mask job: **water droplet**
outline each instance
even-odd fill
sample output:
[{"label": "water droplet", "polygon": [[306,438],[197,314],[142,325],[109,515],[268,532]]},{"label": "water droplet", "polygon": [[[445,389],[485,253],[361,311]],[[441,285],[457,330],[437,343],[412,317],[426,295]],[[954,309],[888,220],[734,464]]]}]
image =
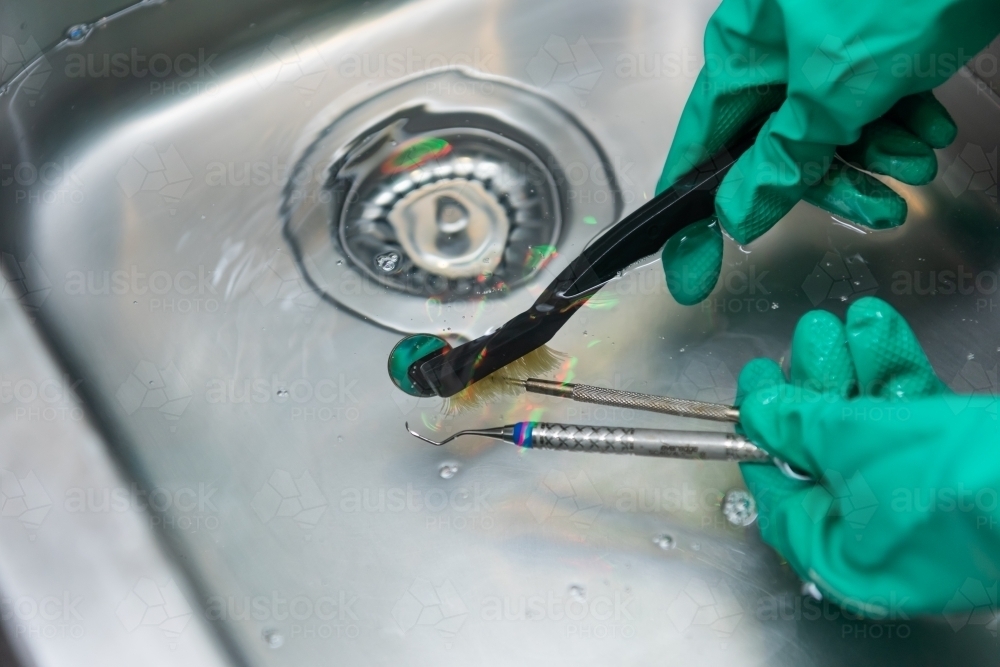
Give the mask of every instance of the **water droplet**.
[{"label": "water droplet", "polygon": [[722,506],[722,511],[725,517],[730,524],[738,526],[747,526],[753,523],[757,517],[756,503],[752,496],[746,491],[741,489],[736,489],[728,491],[723,499]]},{"label": "water droplet", "polygon": [[848,301],[848,297],[846,296],[842,296],[838,298],[841,302],[845,302]]},{"label": "water droplet", "polygon": [[654,538],[653,543],[663,550],[669,550],[674,548],[675,544],[674,538],[668,534],[663,534]]},{"label": "water droplet", "polygon": [[581,600],[585,599],[585,590],[582,586],[578,585],[571,585],[569,588],[569,593],[571,597],[577,600]]},{"label": "water droplet", "polygon": [[282,388],[281,388],[277,390],[276,395],[280,398],[284,398],[288,397],[289,393],[286,389]]},{"label": "water droplet", "polygon": [[395,251],[389,251],[376,256],[374,260],[377,268],[384,273],[392,273],[398,268],[401,258],[399,253]]},{"label": "water droplet", "polygon": [[458,466],[454,464],[443,464],[439,469],[439,474],[442,479],[451,479],[457,474],[458,470]]},{"label": "water droplet", "polygon": [[814,582],[804,582],[801,587],[801,594],[808,596],[818,601],[823,600],[823,596]]},{"label": "water droplet", "polygon": [[779,308],[779,304],[775,302],[771,304],[771,309],[774,310],[778,309]]},{"label": "water droplet", "polygon": [[972,353],[970,353],[966,355],[967,360],[973,360],[975,357],[976,356]]},{"label": "water droplet", "polygon": [[72,41],[79,41],[86,37],[89,33],[89,26],[81,24],[72,26],[68,29],[66,35]]},{"label": "water droplet", "polygon": [[679,352],[684,352],[686,351],[686,347],[683,347],[679,349]]},{"label": "water droplet", "polygon": [[692,543],[691,547],[693,551],[700,551],[701,545],[700,547],[700,543],[696,542],[695,542],[693,543]]},{"label": "water droplet", "polygon": [[342,266],[343,264],[343,260],[337,260],[336,263],[337,266]]},{"label": "water droplet", "polygon": [[338,435],[337,437],[337,441],[340,442],[342,442],[344,439],[342,435]]},{"label": "water droplet", "polygon": [[284,636],[275,630],[266,630],[262,633],[262,637],[268,646],[273,649],[280,648],[284,643]]}]

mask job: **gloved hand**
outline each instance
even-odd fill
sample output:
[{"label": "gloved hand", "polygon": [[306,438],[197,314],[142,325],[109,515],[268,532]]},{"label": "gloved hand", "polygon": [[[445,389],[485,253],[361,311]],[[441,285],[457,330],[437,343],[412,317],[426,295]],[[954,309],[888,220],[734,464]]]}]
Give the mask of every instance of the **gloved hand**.
[{"label": "gloved hand", "polygon": [[1000,32],[1000,12],[991,0],[912,0],[903,4],[890,0],[724,0],[708,24],[704,40],[705,62],[686,105],[655,192],[662,192],[680,176],[718,150],[747,124],[769,109],[778,108],[760,132],[755,145],[742,156],[723,181],[716,198],[716,217],[690,226],[665,244],[663,259],[669,289],[677,302],[688,305],[701,301],[714,289],[721,267],[723,245],[720,224],[739,244],[749,243],[769,229],[801,199],[872,229],[901,225],[906,216],[906,202],[878,180],[842,162],[913,185],[927,183],[936,175],[937,163],[933,149],[947,146],[957,134],[953,120],[928,91],[941,83]]},{"label": "gloved hand", "polygon": [[813,483],[789,479],[771,464],[742,463],[742,474],[757,502],[762,538],[782,555],[803,579],[814,582],[823,594],[852,611],[877,618],[917,613],[967,612],[972,605],[996,607],[996,600],[978,600],[975,592],[994,584],[1000,575],[1000,426],[996,420],[996,400],[990,396],[961,396],[950,392],[934,373],[915,336],[901,316],[885,302],[871,297],[858,300],[848,311],[845,325],[829,312],[811,311],[799,321],[792,340],[790,384],[775,362],[761,358],[748,363],[739,377],[742,428],[753,442],[812,477]]}]

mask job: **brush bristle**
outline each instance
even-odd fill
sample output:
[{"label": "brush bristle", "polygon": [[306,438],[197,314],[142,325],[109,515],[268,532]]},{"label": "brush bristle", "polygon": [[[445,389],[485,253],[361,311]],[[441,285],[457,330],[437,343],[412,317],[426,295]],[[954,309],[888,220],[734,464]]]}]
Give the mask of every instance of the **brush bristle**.
[{"label": "brush bristle", "polygon": [[449,414],[460,413],[487,404],[495,402],[505,397],[515,395],[522,390],[522,380],[546,375],[557,369],[565,359],[565,355],[546,346],[542,346],[467,387],[460,392],[446,399],[444,410]]}]

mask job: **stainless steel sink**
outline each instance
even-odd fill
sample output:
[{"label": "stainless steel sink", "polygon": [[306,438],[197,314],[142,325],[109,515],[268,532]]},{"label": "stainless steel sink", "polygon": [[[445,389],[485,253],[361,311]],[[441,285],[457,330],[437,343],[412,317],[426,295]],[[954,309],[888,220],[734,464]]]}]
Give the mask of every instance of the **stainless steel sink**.
[{"label": "stainless steel sink", "polygon": [[[80,598],[78,619],[56,622],[38,613],[5,617],[16,644],[38,664],[512,664],[698,663],[703,665],[994,664],[997,639],[981,623],[896,616],[872,622],[802,594],[802,583],[750,527],[729,524],[719,508],[724,493],[743,487],[737,466],[523,451],[482,441],[434,449],[404,433],[404,420],[427,432],[512,422],[531,415],[575,423],[711,428],[672,418],[518,396],[456,417],[395,390],[384,371],[388,353],[402,333],[428,331],[458,338],[479,335],[520,309],[599,230],[650,197],[677,120],[700,65],[701,33],[716,3],[459,2],[455,0],[347,3],[173,0],[143,3],[106,21],[86,22],[28,64],[0,96],[0,233],[8,303],[3,331],[17,331],[23,364],[62,369],[70,388],[53,404],[14,389],[58,371],[24,370],[0,405],[10,449],[1,462],[23,492],[31,471],[50,500],[48,513],[32,523],[4,505],[0,587],[38,602],[45,596]],[[909,316],[942,377],[956,387],[995,390],[998,217],[996,193],[997,100],[965,69],[938,92],[961,126],[959,141],[940,155],[941,175],[930,187],[901,189],[911,208],[904,228],[868,234],[803,204],[750,249],[728,242],[721,286],[704,305],[685,309],[669,299],[658,261],[637,268],[608,287],[553,342],[568,358],[563,370],[582,382],[717,401],[732,401],[737,371],[753,356],[784,357],[795,320],[814,306],[841,312],[860,294],[878,294]],[[500,253],[528,233],[506,291],[463,283],[470,261],[500,267]],[[338,169],[370,164],[371,189],[335,194]],[[465,224],[482,250],[447,250]],[[969,275],[968,289],[949,292],[942,271]],[[81,430],[91,434],[93,455],[74,457]],[[431,186],[437,209],[405,193]],[[397,272],[408,260],[424,277],[407,283]],[[450,158],[440,144],[407,144],[447,132]],[[390,158],[414,181],[400,186]],[[29,348],[30,330],[46,342]]]}]

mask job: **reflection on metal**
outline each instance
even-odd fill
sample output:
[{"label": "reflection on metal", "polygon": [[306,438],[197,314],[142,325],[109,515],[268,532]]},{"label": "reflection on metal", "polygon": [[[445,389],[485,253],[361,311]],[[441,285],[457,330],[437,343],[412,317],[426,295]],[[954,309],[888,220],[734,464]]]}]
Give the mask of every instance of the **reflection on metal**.
[{"label": "reflection on metal", "polygon": [[[400,252],[402,261],[398,274],[390,280],[381,275],[370,276],[391,288],[414,295],[449,301],[502,294],[531,278],[537,268],[529,264],[532,248],[556,243],[561,228],[560,195],[546,166],[525,147],[504,137],[517,131],[489,118],[473,115],[440,117],[417,108],[406,112],[405,117],[358,139],[352,149],[331,168],[328,192],[331,201],[332,233],[339,238],[347,256],[364,275],[372,252]],[[407,127],[437,126],[432,132],[406,141]]]},{"label": "reflection on metal", "polygon": [[[15,649],[25,653],[25,667],[58,667],[69,664],[117,667],[164,664],[163,655],[190,667],[222,667],[231,664],[219,639],[200,613],[197,593],[186,583],[180,567],[163,550],[152,526],[161,525],[165,516],[154,513],[148,501],[154,497],[138,489],[119,472],[103,438],[86,417],[76,392],[81,382],[67,381],[15,300],[0,300],[0,360],[5,378],[15,378],[19,397],[0,404],[0,540],[0,590],[5,608],[2,621]],[[154,504],[160,507],[166,489],[160,487]],[[45,401],[36,393],[45,386]]]},{"label": "reflection on metal", "polygon": [[506,246],[509,228],[507,213],[494,196],[475,180],[446,179],[416,188],[392,206],[388,218],[408,258],[416,265],[430,274],[453,278],[473,278],[491,275],[500,263]]},{"label": "reflection on metal", "polygon": [[[50,372],[74,380],[130,479],[80,476],[107,455],[93,429],[84,442],[65,437],[82,425],[74,416],[48,421],[45,400],[0,402],[5,430],[0,456],[21,494],[0,519],[0,595],[83,597],[84,637],[75,639],[39,616],[21,621],[36,665],[201,665],[426,664],[449,667],[483,662],[592,665],[671,660],[678,664],[795,666],[811,659],[896,666],[949,662],[959,639],[969,664],[995,659],[995,639],[979,625],[953,630],[909,619],[910,639],[886,648],[859,624],[796,616],[800,584],[751,527],[735,530],[720,513],[717,491],[741,487],[736,465],[522,450],[475,440],[423,447],[399,426],[406,422],[433,438],[482,425],[527,419],[640,428],[692,428],[686,419],[528,394],[458,418],[442,418],[438,399],[408,396],[391,385],[383,368],[401,330],[474,337],[506,321],[603,227],[650,196],[696,71],[657,69],[656,54],[700,53],[703,26],[718,3],[423,0],[365,4],[302,0],[175,0],[123,15],[79,42],[48,51],[0,97],[0,165],[29,165],[0,173],[0,205],[0,239],[9,307],[20,297],[63,366]],[[923,190],[927,208],[890,233],[855,234],[806,204],[744,251],[728,245],[720,287],[705,304],[686,309],[669,299],[658,262],[637,268],[611,283],[552,343],[569,358],[559,380],[704,401],[732,402],[739,371],[750,357],[782,358],[798,317],[814,307],[802,284],[828,252],[865,258],[875,291],[906,314],[944,378],[955,377],[972,351],[986,366],[1000,325],[994,294],[914,295],[893,290],[895,271],[993,270],[999,244],[996,208],[987,191],[940,181]],[[433,293],[397,282],[410,261],[384,208],[384,244],[368,247],[363,212],[336,218],[395,180],[462,158],[458,134],[493,164],[538,160],[543,187],[523,223],[539,222],[524,271],[505,275],[506,291],[459,294],[457,276]],[[991,152],[998,142],[997,108],[959,76],[941,94],[964,134],[940,155],[944,174],[966,150]],[[67,57],[162,53],[184,65],[204,47],[209,66],[189,77],[68,77]],[[527,208],[475,179],[489,199],[468,189],[440,193],[428,219],[444,234],[459,234],[495,203],[507,211],[509,249]],[[334,206],[333,167],[368,137],[386,136],[385,157],[356,174],[374,193]],[[44,382],[24,335],[11,335],[6,314],[0,327],[3,382]],[[133,489],[164,512],[68,511],[67,498]],[[142,517],[160,531],[174,558],[150,551]],[[399,266],[386,274],[374,259],[397,251]],[[527,617],[535,599],[554,602],[541,618]],[[841,310],[847,303],[824,294],[822,308]],[[491,274],[519,267],[503,258]],[[390,126],[405,119],[393,148]]]},{"label": "reflection on metal", "polygon": [[[512,81],[490,77],[460,67],[415,76],[338,111],[334,120],[320,130],[292,169],[282,202],[286,238],[298,260],[303,277],[333,304],[392,329],[405,332],[423,331],[472,337],[485,331],[476,315],[484,298],[511,309],[523,309],[535,298],[524,289],[546,268],[559,269],[598,231],[585,225],[565,225],[565,220],[593,219],[606,226],[618,218],[622,203],[609,161],[579,121],[557,103]],[[425,321],[425,299],[448,304],[452,316],[446,326]],[[375,259],[394,252],[401,258],[393,271],[385,271]],[[348,283],[360,285],[353,291],[337,287]],[[543,250],[558,247],[562,256]]]}]

